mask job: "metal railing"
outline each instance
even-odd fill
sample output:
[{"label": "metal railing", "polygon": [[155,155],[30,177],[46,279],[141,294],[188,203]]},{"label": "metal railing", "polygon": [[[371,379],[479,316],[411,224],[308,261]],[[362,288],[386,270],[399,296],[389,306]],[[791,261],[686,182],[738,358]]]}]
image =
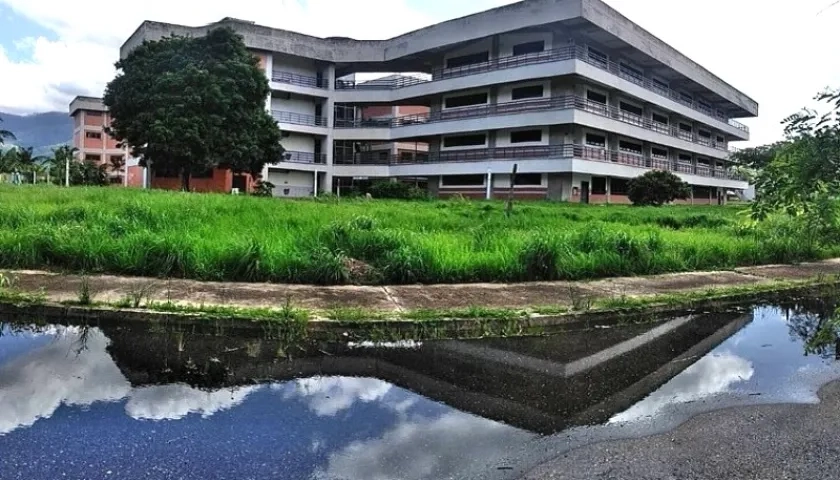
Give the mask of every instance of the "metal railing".
[{"label": "metal railing", "polygon": [[338,156],[334,160],[335,165],[396,165],[481,162],[496,160],[553,159],[580,159],[613,163],[641,168],[664,170],[709,177],[744,181],[743,177],[736,173],[720,168],[703,165],[688,164],[664,158],[575,144],[523,147],[505,147],[487,148],[441,152],[431,152],[408,159],[392,154],[383,157],[380,152],[364,152],[345,157]]},{"label": "metal railing", "polygon": [[335,120],[335,128],[394,128],[438,122],[452,121],[471,118],[522,113],[534,111],[575,109],[613,119],[659,133],[682,139],[686,141],[724,151],[729,151],[726,143],[721,144],[693,133],[686,132],[675,126],[665,125],[615,107],[588,100],[581,96],[560,96],[491,104],[396,117],[387,119],[349,120]]},{"label": "metal railing", "polygon": [[327,89],[329,85],[328,79],[320,78],[298,74],[296,73],[274,70],[272,73],[272,81],[282,83],[306,87]]},{"label": "metal railing", "polygon": [[363,82],[336,80],[336,89],[397,89],[419,84],[528,65],[578,59],[667,98],[726,123],[749,134],[748,127],[730,118],[724,113],[696,100],[688,100],[679,93],[650,78],[642,76],[615,62],[590,53],[587,47],[582,45],[573,45],[566,47],[529,54],[496,58],[488,61],[450,69],[440,68],[432,70],[430,80],[407,76]]},{"label": "metal railing", "polygon": [[317,154],[309,152],[292,151],[286,150],[281,158],[281,162],[299,163],[310,164],[326,164],[326,154]]},{"label": "metal railing", "polygon": [[292,112],[273,110],[272,115],[275,120],[279,122],[298,125],[326,127],[328,122],[326,117],[322,116],[317,116]]},{"label": "metal railing", "polygon": [[292,186],[280,185],[275,187],[274,192],[275,196],[284,197],[310,197],[314,195],[314,187]]}]

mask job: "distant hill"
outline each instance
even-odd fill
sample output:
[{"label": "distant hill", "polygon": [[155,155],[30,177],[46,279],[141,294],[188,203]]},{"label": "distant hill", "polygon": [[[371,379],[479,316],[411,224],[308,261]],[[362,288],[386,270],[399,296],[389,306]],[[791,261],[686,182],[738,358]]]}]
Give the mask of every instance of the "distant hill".
[{"label": "distant hill", "polygon": [[57,112],[51,112],[28,115],[17,115],[0,112],[0,117],[3,121],[0,125],[2,129],[11,131],[15,136],[17,140],[10,142],[25,147],[33,147],[37,155],[48,155],[54,147],[72,142],[73,128],[72,120],[67,113]]}]

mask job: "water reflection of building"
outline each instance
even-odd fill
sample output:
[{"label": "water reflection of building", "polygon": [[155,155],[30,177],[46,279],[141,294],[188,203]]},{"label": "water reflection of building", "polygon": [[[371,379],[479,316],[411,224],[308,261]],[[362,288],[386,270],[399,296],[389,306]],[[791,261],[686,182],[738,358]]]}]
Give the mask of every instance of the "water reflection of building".
[{"label": "water reflection of building", "polygon": [[204,389],[317,376],[375,377],[468,412],[539,433],[552,433],[570,426],[604,422],[633,405],[685,369],[750,322],[751,314],[725,313],[676,318],[663,323],[625,326],[606,330],[573,332],[547,337],[428,342],[415,349],[376,349],[310,345],[291,348],[279,341],[196,335],[174,332],[141,333],[127,329],[106,329],[105,333],[112,340],[108,350],[127,379],[135,386],[163,383],[184,382]]}]

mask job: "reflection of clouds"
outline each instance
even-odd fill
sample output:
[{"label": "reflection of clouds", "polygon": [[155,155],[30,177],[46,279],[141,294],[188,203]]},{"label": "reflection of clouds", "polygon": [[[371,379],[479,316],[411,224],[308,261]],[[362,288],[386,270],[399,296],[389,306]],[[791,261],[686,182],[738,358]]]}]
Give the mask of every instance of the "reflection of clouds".
[{"label": "reflection of clouds", "polygon": [[315,377],[295,380],[293,389],[288,389],[283,398],[299,398],[305,401],[311,410],[319,416],[333,416],[339,412],[349,408],[358,401],[366,403],[382,399],[391,390],[391,385],[386,382],[377,379],[369,378],[341,377]]},{"label": "reflection of clouds", "polygon": [[220,411],[232,408],[242,403],[248,395],[259,388],[255,386],[242,387],[212,391],[203,391],[184,384],[170,384],[166,385],[143,387],[134,389],[125,407],[126,413],[133,418],[149,420],[173,420],[182,418],[191,413],[197,413],[207,418]]},{"label": "reflection of clouds", "polygon": [[96,402],[115,402],[128,397],[126,412],[135,419],[179,419],[190,413],[199,413],[205,417],[240,404],[256,387],[246,387],[207,392],[179,384],[132,388],[106,350],[110,341],[99,329],[91,328],[85,332],[75,327],[58,327],[48,333],[54,337],[49,343],[35,348],[20,356],[0,365],[0,436],[18,428],[31,426],[40,418],[50,418],[60,405],[88,406]]},{"label": "reflection of clouds", "polygon": [[638,420],[655,414],[668,405],[682,403],[707,397],[724,392],[734,383],[748,380],[754,375],[754,369],[752,363],[729,352],[706,356],[691,366],[646,398],[629,409],[613,417],[610,422],[621,422]]},{"label": "reflection of clouds", "polygon": [[60,328],[52,332],[55,336],[52,342],[8,362],[0,366],[0,435],[21,427],[30,426],[40,418],[49,418],[61,404],[87,406],[98,401],[117,401],[130,392],[130,386],[106,351],[109,340],[97,329],[89,329],[86,336],[86,348],[77,353],[81,347],[81,330],[77,328]]},{"label": "reflection of clouds", "polygon": [[405,419],[376,439],[353,442],[340,451],[333,453],[324,466],[318,468],[312,476],[317,479],[356,479],[375,480],[445,478],[459,478],[466,477],[474,459],[488,459],[491,463],[507,457],[511,448],[531,439],[534,435],[506,425],[459,412],[452,412],[435,419],[421,418]]}]

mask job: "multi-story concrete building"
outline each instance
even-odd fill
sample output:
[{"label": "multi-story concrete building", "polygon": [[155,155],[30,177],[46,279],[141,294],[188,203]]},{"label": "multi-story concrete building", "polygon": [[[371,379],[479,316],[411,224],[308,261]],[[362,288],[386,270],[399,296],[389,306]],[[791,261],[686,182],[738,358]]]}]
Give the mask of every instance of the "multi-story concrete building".
[{"label": "multi-story concrete building", "polygon": [[127,148],[119,145],[117,141],[108,134],[105,129],[110,125],[110,115],[101,98],[78,96],[70,102],[69,111],[74,123],[73,146],[77,149],[76,156],[78,160],[93,162],[105,166],[112,183],[136,186],[143,185],[142,169],[128,164],[129,157]]},{"label": "multi-story concrete building", "polygon": [[[628,180],[652,169],[671,170],[693,186],[693,203],[710,203],[748,185],[730,171],[730,142],[749,139],[749,129],[734,119],[758,115],[756,102],[626,18],[600,0],[528,0],[427,27],[388,40],[370,41],[342,38],[318,38],[229,18],[200,28],[145,21],[121,48],[123,57],[144,40],[155,40],[171,34],[200,36],[213,28],[227,26],[238,32],[259,58],[273,91],[266,103],[284,132],[285,157],[265,168],[264,177],[276,185],[276,195],[295,196],[335,190],[342,180],[356,178],[426,178],[430,194],[484,197],[509,189],[512,165],[518,164],[515,190],[519,196],[583,202],[625,202]],[[427,151],[404,156],[399,147],[371,148],[375,145],[428,144]],[[392,75],[375,81],[357,82],[355,77],[378,72]],[[425,106],[429,111],[395,115],[404,106]],[[391,113],[370,116],[371,109]]]}]

